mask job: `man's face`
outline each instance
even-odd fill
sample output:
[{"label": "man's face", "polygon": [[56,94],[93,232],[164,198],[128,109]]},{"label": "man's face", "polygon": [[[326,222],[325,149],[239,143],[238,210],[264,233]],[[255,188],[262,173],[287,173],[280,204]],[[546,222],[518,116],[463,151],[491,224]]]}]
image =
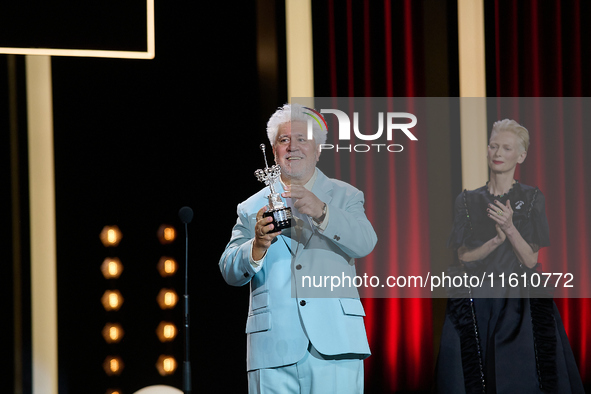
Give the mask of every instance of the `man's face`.
[{"label": "man's face", "polygon": [[296,121],[281,124],[278,129],[277,138],[273,147],[274,154],[276,163],[280,165],[282,174],[282,180],[287,184],[304,184],[310,179],[314,172],[316,164],[319,158],[319,152],[315,140],[307,140],[307,124],[304,122]]}]

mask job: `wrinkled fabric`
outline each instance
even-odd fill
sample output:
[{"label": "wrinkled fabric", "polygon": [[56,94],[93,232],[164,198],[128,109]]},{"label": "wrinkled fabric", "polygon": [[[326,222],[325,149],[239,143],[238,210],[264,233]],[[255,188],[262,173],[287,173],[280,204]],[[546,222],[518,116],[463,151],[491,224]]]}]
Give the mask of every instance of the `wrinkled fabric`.
[{"label": "wrinkled fabric", "polygon": [[[448,393],[584,393],[582,382],[558,310],[551,298],[536,298],[544,295],[537,289],[503,286],[496,281],[492,287],[489,281],[480,288],[450,289],[436,370],[436,392]],[[536,251],[550,244],[548,223],[545,213],[545,199],[539,189],[516,183],[506,195],[497,197],[491,195],[486,185],[473,191],[465,191],[456,198],[453,228],[447,245],[456,251],[462,246],[472,249],[482,245],[497,235],[494,221],[487,216],[487,206],[497,200],[504,204],[509,198],[513,212],[513,223],[524,239]],[[513,273],[528,276],[540,268],[531,269],[521,266],[508,239],[483,260],[464,263],[457,261],[448,271],[449,275],[467,274],[481,277],[483,273],[490,274],[495,278],[504,273],[506,278]]]}]

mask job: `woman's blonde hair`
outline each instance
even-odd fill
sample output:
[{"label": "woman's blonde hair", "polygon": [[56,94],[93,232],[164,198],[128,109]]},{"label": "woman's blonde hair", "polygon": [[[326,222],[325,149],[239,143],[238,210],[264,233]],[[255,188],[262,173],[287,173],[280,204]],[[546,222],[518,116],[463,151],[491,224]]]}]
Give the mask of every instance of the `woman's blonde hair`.
[{"label": "woman's blonde hair", "polygon": [[508,119],[504,119],[496,122],[493,125],[491,133],[491,138],[494,133],[502,131],[509,131],[513,133],[518,137],[520,150],[527,152],[530,142],[529,133],[527,129],[518,123],[514,120]]}]

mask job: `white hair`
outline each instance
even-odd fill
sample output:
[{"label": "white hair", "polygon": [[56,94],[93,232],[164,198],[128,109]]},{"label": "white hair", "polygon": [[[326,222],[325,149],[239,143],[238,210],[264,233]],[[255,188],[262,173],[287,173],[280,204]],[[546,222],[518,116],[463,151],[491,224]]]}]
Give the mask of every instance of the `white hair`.
[{"label": "white hair", "polygon": [[299,121],[307,123],[311,119],[312,128],[314,140],[317,145],[324,144],[327,138],[327,130],[323,130],[321,126],[310,116],[318,117],[301,104],[293,103],[295,104],[286,104],[282,107],[278,108],[276,112],[271,116],[267,124],[267,134],[272,147],[273,147],[277,137],[279,126],[285,123],[296,121]]},{"label": "white hair", "polygon": [[519,141],[519,148],[521,152],[527,152],[530,142],[529,133],[527,129],[514,120],[506,119],[496,121],[493,125],[491,133],[491,138],[494,133],[502,131],[509,131],[515,134]]}]

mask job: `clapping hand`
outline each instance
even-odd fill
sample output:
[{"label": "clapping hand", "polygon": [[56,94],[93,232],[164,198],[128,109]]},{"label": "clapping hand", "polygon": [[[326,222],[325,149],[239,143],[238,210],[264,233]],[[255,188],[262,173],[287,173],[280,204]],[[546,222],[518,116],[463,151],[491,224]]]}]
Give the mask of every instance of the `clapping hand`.
[{"label": "clapping hand", "polygon": [[487,208],[488,216],[496,222],[497,232],[501,229],[503,233],[506,233],[513,225],[512,219],[513,213],[509,200],[507,200],[506,205],[504,205],[495,199],[494,204],[489,204],[489,207]]}]

